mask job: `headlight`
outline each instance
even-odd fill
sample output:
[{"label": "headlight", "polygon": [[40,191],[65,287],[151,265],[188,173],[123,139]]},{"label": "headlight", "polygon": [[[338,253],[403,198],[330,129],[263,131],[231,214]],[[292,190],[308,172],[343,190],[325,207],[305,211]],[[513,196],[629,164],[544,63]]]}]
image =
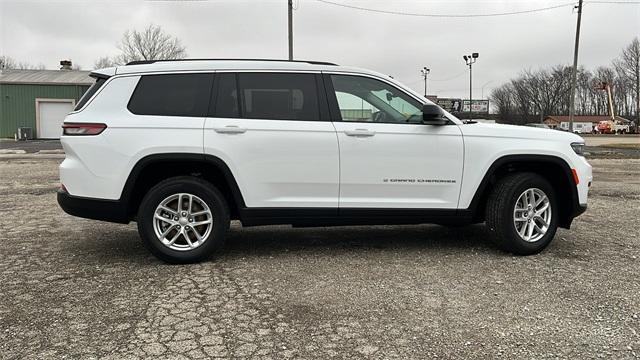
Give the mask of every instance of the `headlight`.
[{"label": "headlight", "polygon": [[571,143],[571,146],[575,153],[580,156],[584,156],[584,151],[585,143]]}]

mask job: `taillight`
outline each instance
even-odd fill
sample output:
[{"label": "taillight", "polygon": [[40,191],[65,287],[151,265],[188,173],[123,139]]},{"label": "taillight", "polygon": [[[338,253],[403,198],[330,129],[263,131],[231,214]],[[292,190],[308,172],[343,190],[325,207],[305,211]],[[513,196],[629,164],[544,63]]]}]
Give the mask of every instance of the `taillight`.
[{"label": "taillight", "polygon": [[63,135],[74,136],[93,135],[97,135],[103,132],[107,128],[106,124],[90,123],[65,123],[62,125],[63,131]]}]

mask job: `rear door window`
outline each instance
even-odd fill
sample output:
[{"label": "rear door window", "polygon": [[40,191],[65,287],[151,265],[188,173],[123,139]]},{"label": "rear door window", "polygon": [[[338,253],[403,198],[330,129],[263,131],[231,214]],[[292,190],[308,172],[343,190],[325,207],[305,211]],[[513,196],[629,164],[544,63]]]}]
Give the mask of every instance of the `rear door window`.
[{"label": "rear door window", "polygon": [[240,96],[241,117],[251,119],[293,120],[308,121],[320,121],[320,114],[316,78],[315,74],[287,73],[238,73],[238,85]]},{"label": "rear door window", "polygon": [[128,108],[132,113],[140,115],[202,117],[206,116],[210,97],[213,78],[213,74],[196,73],[198,74],[177,74],[143,75],[140,80],[128,104]]}]

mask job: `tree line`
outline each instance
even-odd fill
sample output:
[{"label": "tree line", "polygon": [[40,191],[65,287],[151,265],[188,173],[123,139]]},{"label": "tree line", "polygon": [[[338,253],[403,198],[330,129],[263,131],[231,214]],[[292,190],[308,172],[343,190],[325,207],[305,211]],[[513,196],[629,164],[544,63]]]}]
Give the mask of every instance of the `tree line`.
[{"label": "tree line", "polygon": [[[569,115],[569,106],[572,66],[556,65],[549,69],[525,70],[517,77],[494,89],[489,98],[497,109],[499,122],[518,124],[541,122],[548,115]],[[637,37],[607,66],[601,66],[593,70],[588,70],[582,67],[578,68],[575,107],[575,115],[608,115],[608,99],[606,91],[600,89],[601,83],[608,83],[611,88],[613,101],[614,113],[631,120],[640,121],[640,43]]]},{"label": "tree line", "polygon": [[41,63],[36,65],[23,61],[18,61],[13,58],[8,56],[0,55],[0,70],[5,69],[31,70],[45,70],[45,65]]}]

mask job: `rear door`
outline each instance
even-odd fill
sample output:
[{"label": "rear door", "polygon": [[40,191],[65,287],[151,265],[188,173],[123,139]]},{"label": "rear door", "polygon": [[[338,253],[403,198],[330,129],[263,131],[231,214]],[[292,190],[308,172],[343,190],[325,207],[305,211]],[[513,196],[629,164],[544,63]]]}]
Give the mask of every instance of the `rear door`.
[{"label": "rear door", "polygon": [[204,152],[225,161],[235,178],[248,208],[326,208],[336,210],[338,205],[339,161],[338,144],[334,127],[329,120],[328,109],[324,91],[320,91],[322,82],[319,74],[310,73],[234,72],[218,72],[215,78],[210,117],[205,121],[204,138]]}]

